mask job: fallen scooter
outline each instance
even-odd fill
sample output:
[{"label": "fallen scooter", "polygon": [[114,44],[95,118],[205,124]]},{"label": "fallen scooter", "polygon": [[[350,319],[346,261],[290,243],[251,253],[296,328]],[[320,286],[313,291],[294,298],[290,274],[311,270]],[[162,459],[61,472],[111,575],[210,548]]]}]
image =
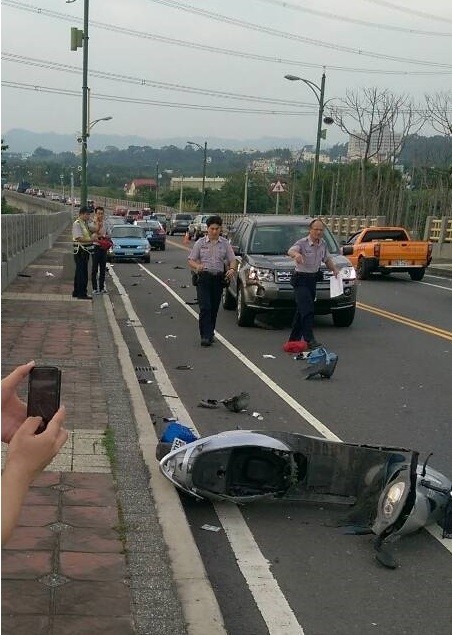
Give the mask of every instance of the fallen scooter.
[{"label": "fallen scooter", "polygon": [[420,465],[418,452],[406,449],[344,443],[296,433],[235,430],[197,439],[191,430],[178,424],[172,436],[164,435],[157,447],[157,457],[160,461],[160,470],[177,488],[198,499],[244,503],[266,499],[278,499],[348,505],[347,532],[358,534],[372,533],[376,535],[375,547],[377,560],[386,567],[394,568],[398,565],[389,549],[390,543],[431,523],[437,523],[443,528],[443,537],[452,538],[452,483],[448,478],[427,465],[427,460]]}]

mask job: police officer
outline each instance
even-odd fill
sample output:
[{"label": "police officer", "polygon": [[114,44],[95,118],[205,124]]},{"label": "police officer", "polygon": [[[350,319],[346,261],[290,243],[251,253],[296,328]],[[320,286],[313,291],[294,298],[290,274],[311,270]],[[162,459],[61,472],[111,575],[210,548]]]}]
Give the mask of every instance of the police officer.
[{"label": "police officer", "polygon": [[90,212],[89,208],[81,205],[78,217],[73,224],[72,233],[74,252],[75,269],[73,297],[79,299],[93,299],[87,294],[88,274],[88,265],[90,254],[96,234],[91,232],[88,226],[88,221],[90,216]]},{"label": "police officer", "polygon": [[188,257],[188,263],[191,270],[197,274],[197,293],[199,308],[199,328],[201,339],[201,346],[210,346],[214,340],[214,333],[217,315],[221,299],[223,287],[234,275],[236,264],[235,254],[229,242],[220,235],[222,227],[222,218],[216,214],[208,218],[206,222],[207,228],[207,235],[198,239],[194,245]]},{"label": "police officer", "polygon": [[295,262],[295,272],[292,279],[296,304],[296,309],[289,341],[294,341],[303,339],[307,342],[309,351],[322,345],[315,340],[313,333],[314,315],[314,303],[319,269],[322,262],[337,276],[339,272],[339,268],[335,266],[323,237],[324,225],[320,219],[314,219],[309,226],[309,232],[307,236],[298,240],[295,244],[290,247],[287,253]]}]

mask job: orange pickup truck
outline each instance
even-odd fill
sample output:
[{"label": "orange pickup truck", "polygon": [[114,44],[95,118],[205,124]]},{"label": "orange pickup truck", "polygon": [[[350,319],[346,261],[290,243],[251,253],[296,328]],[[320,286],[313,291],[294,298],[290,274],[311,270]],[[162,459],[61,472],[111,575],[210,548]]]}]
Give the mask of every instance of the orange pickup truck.
[{"label": "orange pickup truck", "polygon": [[363,280],[368,278],[371,273],[378,272],[384,275],[388,275],[392,272],[408,272],[412,280],[419,281],[424,277],[426,267],[430,264],[432,256],[432,244],[426,241],[414,241],[403,227],[368,227],[350,236],[342,248],[342,254],[348,257],[356,269],[358,278]]}]

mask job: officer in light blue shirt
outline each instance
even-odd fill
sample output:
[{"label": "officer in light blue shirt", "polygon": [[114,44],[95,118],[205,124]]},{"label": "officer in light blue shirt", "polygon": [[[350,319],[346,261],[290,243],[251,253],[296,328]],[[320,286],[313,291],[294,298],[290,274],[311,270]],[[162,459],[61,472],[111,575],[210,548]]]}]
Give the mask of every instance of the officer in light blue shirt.
[{"label": "officer in light blue shirt", "polygon": [[313,333],[314,315],[314,303],[316,292],[316,285],[319,269],[322,262],[337,276],[339,271],[332,260],[325,241],[323,237],[324,225],[320,219],[314,219],[309,226],[309,234],[290,247],[287,253],[295,262],[295,270],[292,281],[296,304],[296,309],[289,341],[305,340],[310,351],[322,345],[315,340]]},{"label": "officer in light blue shirt", "polygon": [[222,220],[220,216],[214,215],[208,218],[206,222],[207,228],[207,235],[197,240],[188,256],[188,263],[191,270],[197,274],[197,293],[199,308],[199,328],[201,340],[201,346],[207,347],[213,343],[215,326],[222,295],[223,287],[234,275],[236,264],[235,254],[229,242],[220,235],[222,227]]}]

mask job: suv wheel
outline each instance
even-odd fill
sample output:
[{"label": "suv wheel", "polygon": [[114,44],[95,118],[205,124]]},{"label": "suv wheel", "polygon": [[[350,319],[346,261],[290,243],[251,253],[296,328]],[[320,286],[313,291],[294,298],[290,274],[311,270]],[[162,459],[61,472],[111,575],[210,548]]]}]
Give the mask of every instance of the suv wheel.
[{"label": "suv wheel", "polygon": [[355,314],[355,306],[351,307],[344,309],[332,311],[332,316],[333,322],[336,327],[349,327],[353,322]]},{"label": "suv wheel", "polygon": [[237,304],[236,300],[232,294],[231,293],[228,287],[224,287],[226,288],[223,288],[222,299],[222,305],[225,310],[233,310],[236,308]]},{"label": "suv wheel", "polygon": [[241,285],[238,290],[237,299],[237,324],[240,326],[245,327],[254,326],[254,311],[246,306],[244,295],[243,287]]}]

